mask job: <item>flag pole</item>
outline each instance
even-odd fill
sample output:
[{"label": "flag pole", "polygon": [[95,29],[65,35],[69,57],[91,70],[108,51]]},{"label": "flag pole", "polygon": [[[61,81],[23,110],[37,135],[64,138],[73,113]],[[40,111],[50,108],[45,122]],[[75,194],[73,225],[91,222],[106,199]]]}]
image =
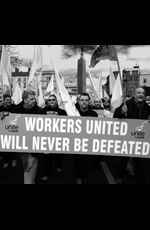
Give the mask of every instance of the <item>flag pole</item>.
[{"label": "flag pole", "polygon": [[[121,83],[123,96],[123,103],[125,107],[126,105],[126,100],[123,89],[123,80],[121,76],[121,71],[119,62],[118,55],[117,56],[117,62],[119,73]],[[127,117],[127,113],[125,113],[126,118]]]},{"label": "flag pole", "polygon": [[117,56],[117,64],[119,72],[119,73],[121,84],[123,96],[123,101],[125,105],[126,99],[125,101],[125,96],[123,90],[123,80],[121,76],[121,71],[119,62],[118,55]]}]

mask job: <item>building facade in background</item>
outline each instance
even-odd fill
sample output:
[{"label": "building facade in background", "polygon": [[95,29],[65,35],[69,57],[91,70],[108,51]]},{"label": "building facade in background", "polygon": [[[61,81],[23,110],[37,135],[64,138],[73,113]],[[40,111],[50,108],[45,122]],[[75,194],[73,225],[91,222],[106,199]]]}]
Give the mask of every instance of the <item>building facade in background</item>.
[{"label": "building facade in background", "polygon": [[[138,85],[140,85],[144,87],[146,92],[146,96],[150,98],[150,73],[142,73],[140,70],[140,66],[136,65],[132,68],[127,68],[122,71],[123,85],[123,90],[124,95],[128,96],[132,96],[134,88]],[[20,70],[16,68],[12,73],[12,87],[14,91],[17,81],[22,91],[27,90],[27,83],[30,71],[30,67],[29,69],[28,67],[26,71],[20,71]],[[67,90],[71,97],[72,96],[77,96],[78,92],[78,81],[77,76],[65,76],[67,77],[63,77],[64,83]],[[42,86],[43,96],[45,92],[51,79],[55,74],[53,70],[43,70],[42,73]],[[109,96],[109,74],[106,80],[106,81],[106,82],[103,86],[103,88]],[[2,99],[2,87],[0,84],[0,102]],[[113,71],[115,78],[117,78],[119,73],[118,71]],[[88,73],[86,73],[86,82],[88,79]],[[86,83],[87,89],[90,85]],[[90,89],[88,90],[92,90],[92,88]],[[94,82],[96,79],[95,77]]]},{"label": "building facade in background", "polygon": [[[140,70],[140,69],[139,65],[136,65],[132,68],[125,68],[122,72],[122,76],[123,82],[122,80],[123,86],[123,92],[125,96],[127,96],[131,97],[133,94],[135,86],[136,88],[139,85],[144,87],[146,92],[146,96],[149,97],[150,97],[150,73],[142,73]],[[109,90],[109,74],[106,81],[106,85],[105,83],[104,87],[108,95],[110,95]],[[113,71],[115,78],[117,78],[119,73],[118,71]]]}]

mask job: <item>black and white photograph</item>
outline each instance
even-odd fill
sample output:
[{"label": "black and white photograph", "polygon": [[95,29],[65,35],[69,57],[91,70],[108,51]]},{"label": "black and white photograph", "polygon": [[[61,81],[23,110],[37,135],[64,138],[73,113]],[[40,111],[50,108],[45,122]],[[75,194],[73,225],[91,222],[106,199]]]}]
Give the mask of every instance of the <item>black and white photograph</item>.
[{"label": "black and white photograph", "polygon": [[11,184],[53,185],[60,184],[84,185],[103,184],[119,185],[138,184],[150,184],[150,45],[0,45],[0,185]]}]

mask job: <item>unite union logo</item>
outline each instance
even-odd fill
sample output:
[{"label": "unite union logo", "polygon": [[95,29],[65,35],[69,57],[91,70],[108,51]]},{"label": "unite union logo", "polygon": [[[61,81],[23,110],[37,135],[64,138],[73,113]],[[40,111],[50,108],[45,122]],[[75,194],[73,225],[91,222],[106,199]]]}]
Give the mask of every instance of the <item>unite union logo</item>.
[{"label": "unite union logo", "polygon": [[136,131],[132,132],[131,133],[132,136],[134,136],[134,138],[144,138],[145,134],[145,132],[143,132],[143,130],[146,124],[150,123],[150,121],[146,121],[142,123],[141,126],[135,128]]},{"label": "unite union logo", "polygon": [[17,115],[13,121],[12,119],[9,123],[9,125],[6,125],[5,128],[8,132],[18,132],[19,126],[17,124],[18,119],[20,116],[21,115]]}]

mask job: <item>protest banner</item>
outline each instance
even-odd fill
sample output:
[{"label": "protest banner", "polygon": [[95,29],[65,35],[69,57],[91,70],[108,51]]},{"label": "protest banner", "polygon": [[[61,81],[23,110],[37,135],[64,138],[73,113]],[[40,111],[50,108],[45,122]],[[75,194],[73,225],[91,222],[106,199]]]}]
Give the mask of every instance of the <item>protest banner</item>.
[{"label": "protest banner", "polygon": [[2,120],[0,120],[0,151],[5,152],[15,152],[46,153],[44,154],[52,153],[98,155],[121,156],[141,157],[150,158],[150,120],[144,120],[121,119],[103,118],[81,117],[70,116],[66,117],[62,116],[31,115],[15,114],[10,114]]}]

